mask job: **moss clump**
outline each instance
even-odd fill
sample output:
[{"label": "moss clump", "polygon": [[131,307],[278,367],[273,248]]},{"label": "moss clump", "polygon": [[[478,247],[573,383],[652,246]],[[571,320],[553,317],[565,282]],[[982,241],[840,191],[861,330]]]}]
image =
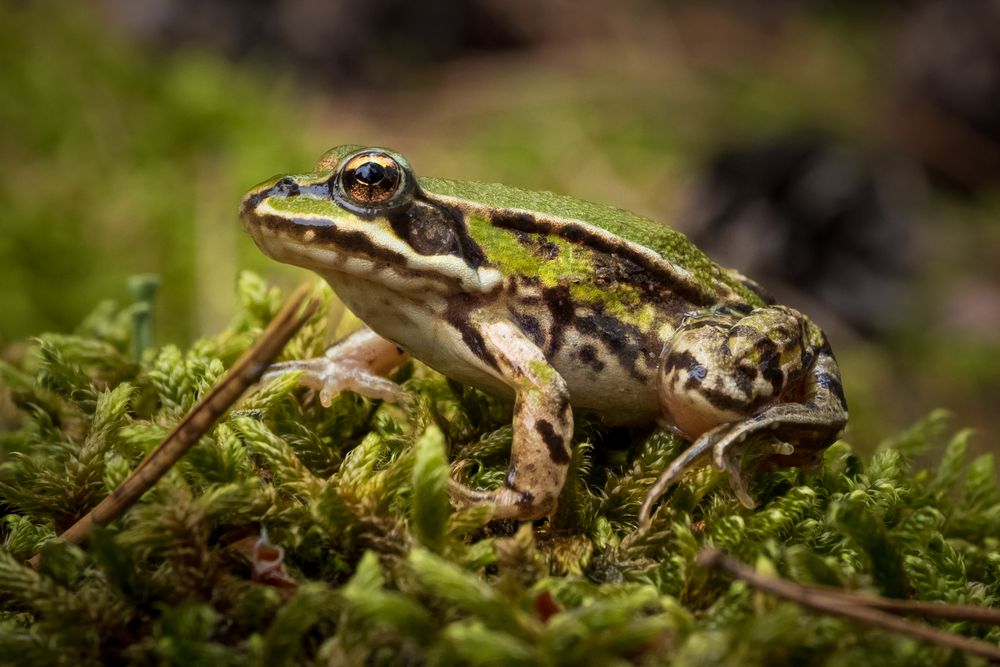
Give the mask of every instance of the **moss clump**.
[{"label": "moss clump", "polygon": [[[451,510],[445,493],[449,475],[479,486],[497,485],[504,476],[511,436],[509,406],[420,367],[404,368],[396,377],[416,398],[409,408],[379,404],[345,393],[327,410],[290,378],[273,382],[248,395],[123,519],[94,533],[86,550],[51,540],[119,482],[251,342],[279,305],[279,294],[248,273],[240,278],[241,311],[229,329],[184,351],[171,347],[147,350],[138,364],[130,355],[130,314],[105,305],[73,335],[44,335],[31,344],[20,363],[0,365],[5,390],[0,409],[0,540],[0,660],[20,664],[335,664],[410,665],[821,664],[973,664],[947,650],[805,612],[696,566],[698,549],[709,544],[789,579],[916,599],[996,606],[1000,600],[1000,494],[992,456],[965,462],[967,431],[947,438],[945,418],[936,413],[862,460],[845,441],[831,446],[818,473],[784,470],[755,476],[756,512],[740,507],[720,472],[701,468],[670,494],[648,532],[635,531],[637,509],[649,485],[685,443],[664,433],[610,432],[580,413],[570,479],[554,520],[534,525],[492,522],[483,508]],[[254,582],[244,547],[263,530],[286,551],[286,569],[299,585],[290,590]],[[298,358],[321,351],[326,325],[320,314],[294,339],[284,354]],[[998,644],[1000,630],[951,622],[947,628]],[[944,444],[934,468],[914,470],[913,457]],[[40,573],[20,563],[39,548],[46,554]]]}]

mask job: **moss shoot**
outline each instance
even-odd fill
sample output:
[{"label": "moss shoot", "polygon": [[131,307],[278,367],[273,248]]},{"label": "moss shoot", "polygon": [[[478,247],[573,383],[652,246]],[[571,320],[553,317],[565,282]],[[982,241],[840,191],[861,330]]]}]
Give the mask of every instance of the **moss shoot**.
[{"label": "moss shoot", "polygon": [[[755,511],[739,505],[721,472],[701,467],[666,497],[649,532],[636,529],[638,507],[652,482],[686,444],[671,434],[604,429],[594,417],[578,413],[571,474],[554,519],[533,524],[490,522],[488,508],[452,509],[446,496],[449,476],[479,487],[496,486],[505,476],[511,438],[511,406],[413,364],[395,375],[415,399],[405,409],[344,393],[327,409],[290,377],[271,382],[246,395],[162,481],[120,520],[94,532],[85,549],[52,540],[119,483],[252,341],[280,305],[280,293],[248,272],[239,281],[240,311],[226,331],[181,350],[170,345],[134,354],[131,310],[105,303],[71,335],[44,334],[25,346],[18,359],[0,366],[0,663],[27,665],[477,665],[961,665],[982,663],[939,647],[804,611],[695,564],[700,549],[711,545],[765,572],[796,581],[919,600],[1000,607],[1000,488],[992,455],[966,460],[967,431],[951,432],[945,415],[936,412],[886,443],[855,443],[873,455],[859,456],[847,439],[828,448],[821,469],[760,471],[754,476]],[[270,543],[283,549],[289,588],[252,576],[253,546],[265,530]],[[286,359],[321,353],[327,326],[322,312],[287,346]],[[999,644],[1000,628],[939,620],[940,627]],[[45,557],[38,573],[22,563],[40,549]]]}]

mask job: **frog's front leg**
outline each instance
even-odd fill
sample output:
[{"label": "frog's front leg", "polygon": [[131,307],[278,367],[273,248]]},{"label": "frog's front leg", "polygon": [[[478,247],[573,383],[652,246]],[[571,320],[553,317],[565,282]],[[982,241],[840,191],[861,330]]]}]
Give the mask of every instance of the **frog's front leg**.
[{"label": "frog's front leg", "polygon": [[494,518],[529,520],[551,515],[555,510],[558,498],[566,479],[571,456],[570,444],[573,431],[573,418],[567,386],[560,374],[550,365],[541,350],[518,329],[509,323],[503,321],[480,327],[485,352],[491,360],[495,375],[515,391],[515,400],[513,424],[514,430],[511,461],[503,488],[487,491],[473,490],[454,481],[451,486],[453,499],[463,504],[486,502],[495,505]]},{"label": "frog's front leg", "polygon": [[405,392],[395,383],[383,376],[406,360],[407,354],[394,343],[380,336],[367,327],[363,327],[329,348],[323,356],[310,359],[282,362],[272,365],[264,376],[265,380],[290,372],[301,372],[300,379],[301,383],[319,392],[320,401],[325,407],[329,407],[334,397],[342,391],[349,390],[368,397],[401,403],[405,398]]},{"label": "frog's front leg", "polygon": [[769,432],[780,442],[771,445],[786,465],[804,465],[816,462],[822,450],[836,438],[848,419],[838,366],[822,331],[798,312],[786,307],[776,306],[756,309],[745,316],[717,311],[689,318],[674,334],[662,357],[660,397],[665,420],[695,443],[675,460],[652,487],[640,511],[640,523],[648,524],[655,501],[701,457],[712,452],[716,465],[728,471],[731,484],[739,500],[748,507],[754,507],[740,469],[744,441],[756,433]]}]

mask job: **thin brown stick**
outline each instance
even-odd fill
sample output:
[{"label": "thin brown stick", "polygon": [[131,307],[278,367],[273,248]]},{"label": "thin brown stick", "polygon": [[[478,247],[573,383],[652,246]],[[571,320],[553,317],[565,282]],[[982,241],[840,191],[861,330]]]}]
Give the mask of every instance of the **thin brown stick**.
[{"label": "thin brown stick", "polygon": [[[129,477],[84,516],[60,535],[59,539],[79,545],[85,541],[93,525],[105,525],[117,519],[157,482],[212,426],[239,398],[249,387],[256,383],[287,343],[317,309],[319,301],[309,297],[312,287],[306,283],[298,288],[253,344],[236,362],[229,371],[185,416],[164,439],[132,472]],[[36,554],[27,563],[37,569],[41,561],[41,554]]]},{"label": "thin brown stick", "polygon": [[762,575],[749,566],[714,549],[706,549],[699,554],[698,562],[701,566],[721,571],[773,596],[794,602],[804,607],[827,614],[846,618],[878,628],[895,632],[920,640],[976,655],[994,661],[1000,661],[1000,647],[937,628],[923,625],[897,617],[866,605],[863,596],[842,592],[838,595],[832,595],[821,589],[812,588],[770,576]]},{"label": "thin brown stick", "polygon": [[957,621],[962,621],[986,625],[1000,625],[1000,609],[970,605],[960,605],[932,602],[895,599],[872,595],[867,595],[830,587],[816,586],[815,590],[821,591],[833,597],[841,598],[847,604],[863,604],[869,607],[899,615],[908,615]]}]

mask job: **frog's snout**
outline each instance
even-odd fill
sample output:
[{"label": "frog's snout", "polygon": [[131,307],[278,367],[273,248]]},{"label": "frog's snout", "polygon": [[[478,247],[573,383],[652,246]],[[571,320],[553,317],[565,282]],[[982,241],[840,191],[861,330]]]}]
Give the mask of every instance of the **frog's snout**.
[{"label": "frog's snout", "polygon": [[254,213],[256,209],[263,197],[261,193],[256,192],[252,192],[245,195],[240,206],[239,212],[242,219],[246,219],[247,216]]},{"label": "frog's snout", "polygon": [[255,189],[246,195],[241,204],[240,210],[241,216],[254,213],[256,209],[263,200],[276,197],[280,198],[291,197],[299,195],[301,191],[300,185],[296,179],[290,176],[286,176],[281,178],[268,187],[263,187]]}]

